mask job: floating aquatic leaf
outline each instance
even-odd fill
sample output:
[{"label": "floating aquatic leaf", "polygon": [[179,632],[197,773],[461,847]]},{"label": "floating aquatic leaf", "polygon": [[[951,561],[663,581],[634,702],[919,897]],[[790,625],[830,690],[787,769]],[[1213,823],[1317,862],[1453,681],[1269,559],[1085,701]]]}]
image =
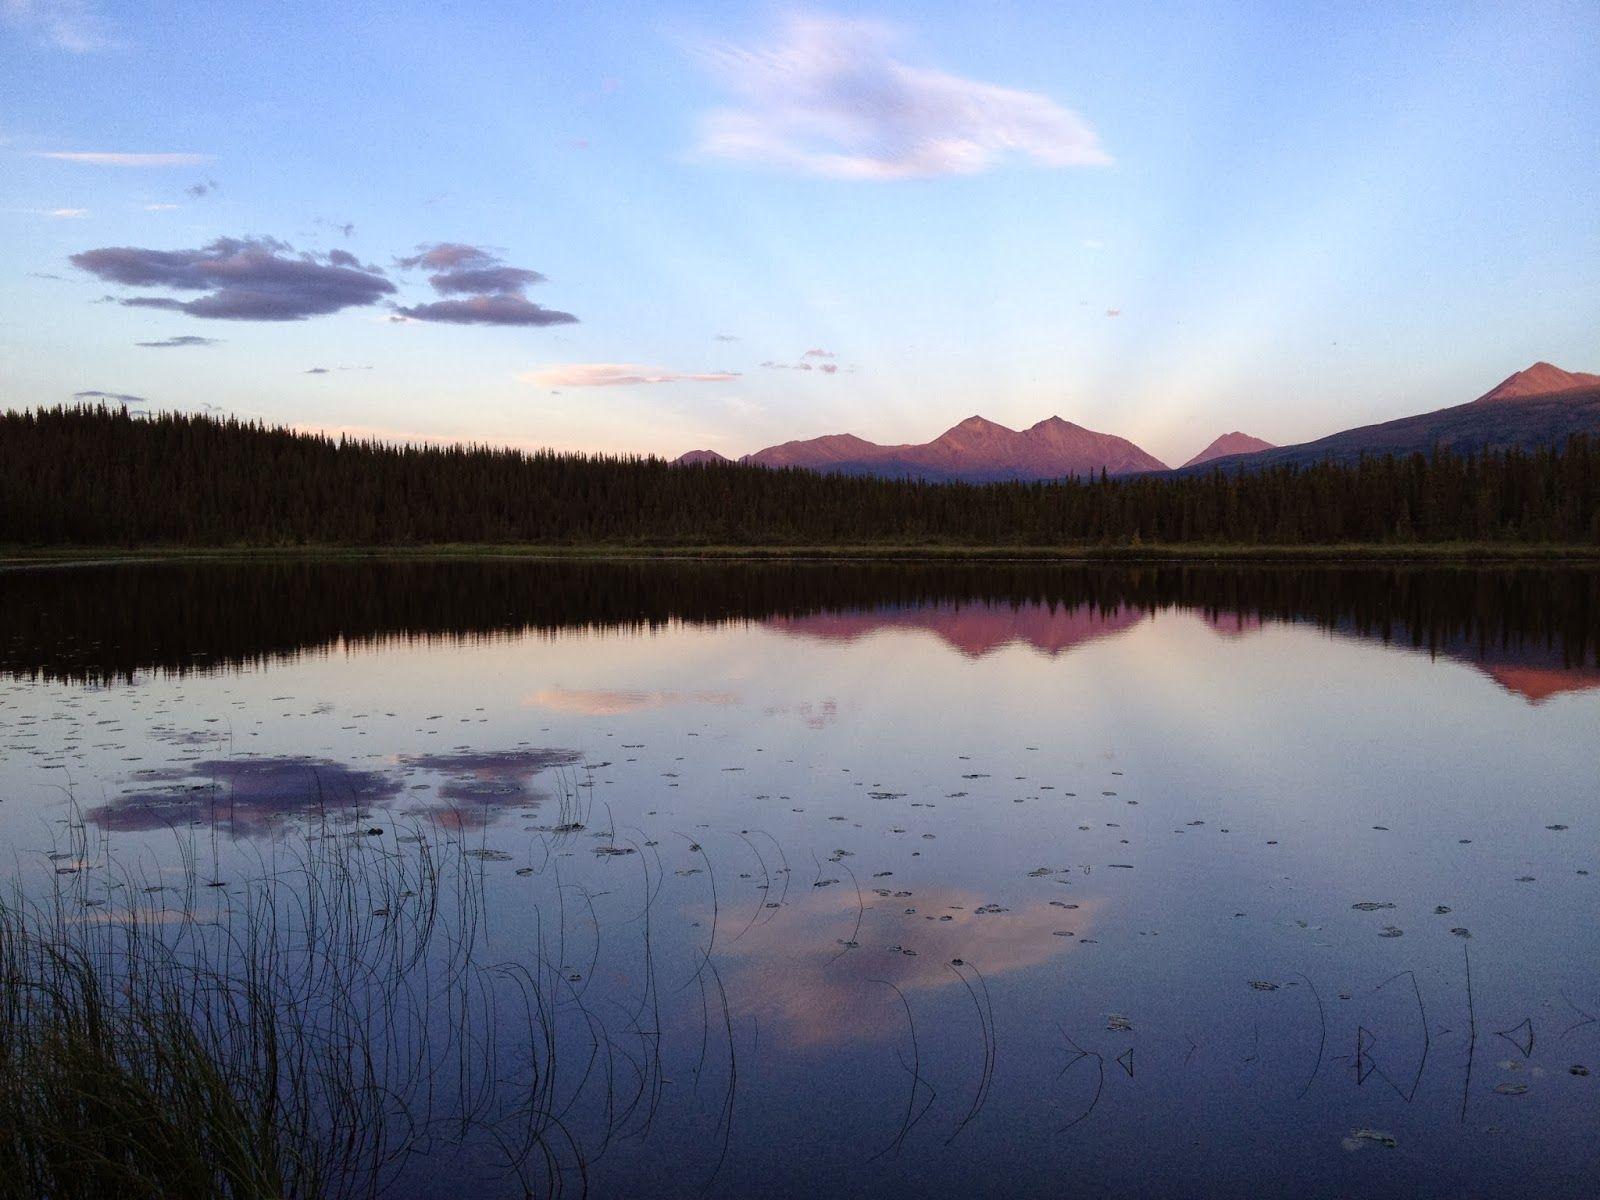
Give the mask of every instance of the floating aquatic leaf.
[{"label": "floating aquatic leaf", "polygon": [[1367,1145],[1376,1145],[1388,1149],[1396,1148],[1398,1143],[1394,1135],[1373,1129],[1364,1128],[1352,1131],[1350,1135],[1342,1140],[1343,1149],[1354,1152],[1362,1149]]}]

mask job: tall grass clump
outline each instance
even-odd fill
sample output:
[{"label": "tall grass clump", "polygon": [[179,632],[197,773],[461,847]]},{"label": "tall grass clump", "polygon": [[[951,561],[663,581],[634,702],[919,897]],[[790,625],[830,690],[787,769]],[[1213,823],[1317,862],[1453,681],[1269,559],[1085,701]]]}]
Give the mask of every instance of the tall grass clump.
[{"label": "tall grass clump", "polygon": [[[513,965],[487,965],[483,960],[481,872],[453,842],[348,826],[266,852],[241,886],[210,878],[188,854],[178,882],[77,862],[53,864],[58,884],[0,901],[0,1200],[332,1198],[377,1196],[397,1181],[415,1155],[460,1155],[478,1165],[494,1156],[524,1194],[560,1191],[564,1180],[585,1174],[576,1139],[564,1128],[555,1083],[562,978],[537,946]],[[596,1052],[580,1046],[588,1079]]]}]

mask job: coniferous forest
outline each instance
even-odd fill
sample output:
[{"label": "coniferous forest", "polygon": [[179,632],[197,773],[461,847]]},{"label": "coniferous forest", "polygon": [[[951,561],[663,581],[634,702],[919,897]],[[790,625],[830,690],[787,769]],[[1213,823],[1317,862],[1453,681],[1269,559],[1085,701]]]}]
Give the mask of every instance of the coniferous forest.
[{"label": "coniferous forest", "polygon": [[1154,544],[1309,545],[1453,542],[1600,545],[1600,439],[1576,436],[1557,449],[1466,457],[1448,453],[1241,472],[977,485],[909,482],[738,466],[676,466],[659,459],[529,452],[480,446],[419,447],[322,436],[232,419],[186,414],[136,415],[122,409],[80,406],[0,413],[0,544],[19,546],[396,546],[453,543],[723,546],[925,545],[1053,546]]}]

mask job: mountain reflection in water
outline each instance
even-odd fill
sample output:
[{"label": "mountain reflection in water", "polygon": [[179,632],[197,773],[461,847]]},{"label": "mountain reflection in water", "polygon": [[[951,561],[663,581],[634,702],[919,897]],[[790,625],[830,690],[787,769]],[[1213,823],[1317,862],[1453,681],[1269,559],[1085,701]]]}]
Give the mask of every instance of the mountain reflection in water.
[{"label": "mountain reflection in water", "polygon": [[[851,639],[884,629],[927,630],[970,657],[1016,643],[1057,655],[1167,610],[1193,610],[1221,631],[1245,632],[1266,623],[1291,622],[1473,663],[1506,688],[1535,701],[1569,690],[1600,686],[1600,570],[1581,568],[921,565],[836,563],[782,564],[380,560],[205,564],[129,564],[0,572],[0,671],[16,677],[111,683],[149,671],[183,674],[235,668],[306,655],[327,655],[397,641],[557,636],[576,631],[760,622],[774,629],[822,639]],[[598,697],[552,691],[531,698],[534,704],[637,707],[680,702],[720,703],[722,698],[686,689],[682,693]]]}]

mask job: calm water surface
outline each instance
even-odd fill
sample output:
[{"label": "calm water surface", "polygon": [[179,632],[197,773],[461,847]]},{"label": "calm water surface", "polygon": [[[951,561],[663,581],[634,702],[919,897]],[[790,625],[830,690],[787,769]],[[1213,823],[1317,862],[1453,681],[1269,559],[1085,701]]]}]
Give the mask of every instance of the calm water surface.
[{"label": "calm water surface", "polygon": [[[1600,573],[1581,570],[1112,569],[380,563],[75,568],[0,574],[0,870],[30,891],[63,888],[88,911],[116,911],[129,865],[157,880],[197,863],[217,906],[333,814],[400,854],[420,836],[466,848],[483,887],[485,946],[505,960],[544,955],[563,990],[551,1000],[577,1050],[564,1067],[564,1187],[601,1195],[844,1196],[1098,1195],[1592,1195],[1600,1166],[1600,626]],[[438,1148],[408,1162],[396,1194],[518,1193],[483,1151]]]}]

